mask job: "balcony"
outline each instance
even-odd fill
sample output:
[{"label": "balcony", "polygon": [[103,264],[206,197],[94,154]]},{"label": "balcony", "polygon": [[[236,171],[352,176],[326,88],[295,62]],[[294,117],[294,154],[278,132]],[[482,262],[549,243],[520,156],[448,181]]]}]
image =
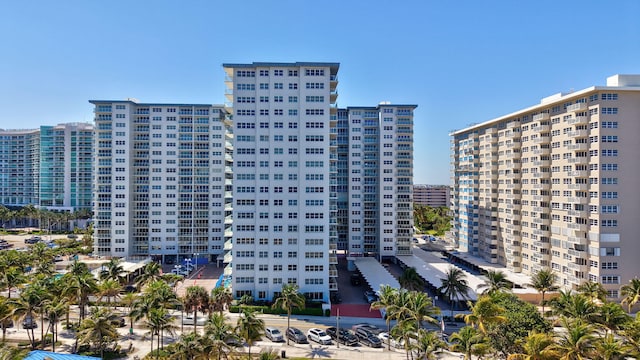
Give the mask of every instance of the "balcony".
[{"label": "balcony", "polygon": [[578,137],[583,138],[581,137],[586,137],[589,135],[588,130],[577,130],[573,131],[570,131],[566,134],[570,137]]},{"label": "balcony", "polygon": [[585,197],[569,197],[565,199],[567,202],[577,204],[587,204],[589,200],[589,198]]},{"label": "balcony", "polygon": [[568,184],[568,189],[577,190],[581,190],[586,191],[588,188],[588,184],[570,184],[569,186]]},{"label": "balcony", "polygon": [[568,162],[571,164],[587,164],[588,162],[588,158],[586,157],[574,157],[576,158],[572,158],[568,159]]},{"label": "balcony", "polygon": [[505,144],[505,146],[509,149],[520,149],[521,147],[521,143],[519,142],[510,142]]},{"label": "balcony", "polygon": [[587,245],[587,238],[582,237],[570,236],[568,237],[567,238],[567,242],[571,243],[572,244],[583,245]]},{"label": "balcony", "polygon": [[232,256],[231,252],[228,253],[224,255],[223,263],[226,263],[227,264],[232,262]]},{"label": "balcony", "polygon": [[540,121],[547,120],[550,118],[549,113],[540,113],[532,116],[532,120],[535,121]]},{"label": "balcony", "polygon": [[541,160],[537,161],[533,161],[532,164],[537,167],[546,167],[550,166],[551,162],[550,160]]},{"label": "balcony", "polygon": [[541,125],[533,127],[530,129],[534,132],[539,133],[545,132],[549,132],[549,125]]},{"label": "balcony", "polygon": [[586,224],[568,223],[567,226],[567,228],[571,229],[576,231],[585,232],[588,230],[588,225]]},{"label": "balcony", "polygon": [[532,151],[534,155],[549,155],[551,151],[551,149],[549,148],[539,148],[532,150]]},{"label": "balcony", "polygon": [[575,116],[577,117],[568,120],[567,123],[570,125],[574,125],[587,124],[588,122],[588,118],[585,116]]},{"label": "balcony", "polygon": [[575,144],[571,144],[566,146],[566,147],[568,150],[577,151],[584,151],[588,150],[589,145],[586,143],[579,143]]},{"label": "balcony", "polygon": [[584,272],[589,272],[588,265],[583,265],[575,263],[568,263],[567,266],[570,269],[575,271]]},{"label": "balcony", "polygon": [[565,174],[569,177],[578,177],[580,178],[589,176],[589,172],[586,170],[577,170],[575,171],[569,171]]},{"label": "balcony", "polygon": [[583,111],[587,109],[587,104],[585,103],[578,103],[574,104],[567,106],[566,111],[569,112],[574,112]]}]

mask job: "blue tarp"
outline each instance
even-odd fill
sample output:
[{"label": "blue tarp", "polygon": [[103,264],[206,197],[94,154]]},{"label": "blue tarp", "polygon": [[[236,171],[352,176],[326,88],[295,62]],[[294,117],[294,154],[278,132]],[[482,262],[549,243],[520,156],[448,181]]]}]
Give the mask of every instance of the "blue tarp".
[{"label": "blue tarp", "polygon": [[47,351],[39,350],[35,350],[30,352],[24,360],[42,360],[46,358],[54,360],[100,360],[100,357],[81,356],[83,355],[68,354],[56,353]]}]

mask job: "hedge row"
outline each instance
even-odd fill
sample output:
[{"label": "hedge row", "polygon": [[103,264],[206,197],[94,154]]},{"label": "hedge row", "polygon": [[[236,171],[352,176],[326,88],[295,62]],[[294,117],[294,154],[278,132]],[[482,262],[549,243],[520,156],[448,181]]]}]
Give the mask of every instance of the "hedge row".
[{"label": "hedge row", "polygon": [[[231,313],[238,313],[244,310],[247,310],[260,313],[282,315],[288,313],[283,309],[274,309],[268,306],[259,306],[237,305],[233,305],[228,308]],[[321,308],[307,308],[303,309],[293,308],[291,314],[296,315],[322,316],[323,316],[323,312]]]}]

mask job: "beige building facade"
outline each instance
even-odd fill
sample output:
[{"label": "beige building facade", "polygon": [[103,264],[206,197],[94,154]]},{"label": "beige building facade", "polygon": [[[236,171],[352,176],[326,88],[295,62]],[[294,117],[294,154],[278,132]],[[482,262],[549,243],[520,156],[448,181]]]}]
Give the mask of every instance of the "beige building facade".
[{"label": "beige building facade", "polygon": [[640,75],[616,75],[608,78],[606,86],[595,86],[566,94],[558,94],[545,98],[538,104],[486,122],[453,132],[451,136],[452,188],[451,206],[454,217],[452,236],[460,250],[504,266],[511,271],[529,274],[549,267],[556,273],[559,285],[569,289],[589,280],[603,284],[610,298],[619,298],[619,287],[640,274],[640,240],[640,193],[636,190],[640,173],[640,143],[636,138],[640,133]]},{"label": "beige building facade", "polygon": [[413,187],[413,199],[414,205],[419,205],[433,207],[448,207],[449,205],[450,190],[449,186],[443,185],[435,185],[415,184]]}]

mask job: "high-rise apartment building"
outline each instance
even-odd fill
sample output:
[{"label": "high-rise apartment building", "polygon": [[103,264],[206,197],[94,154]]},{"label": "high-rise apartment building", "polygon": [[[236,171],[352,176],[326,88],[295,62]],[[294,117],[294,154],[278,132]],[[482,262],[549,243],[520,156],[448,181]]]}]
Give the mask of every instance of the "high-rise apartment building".
[{"label": "high-rise apartment building", "polygon": [[413,186],[413,200],[415,205],[420,205],[432,207],[449,207],[449,202],[450,190],[449,186],[443,185],[431,185],[417,184]]},{"label": "high-rise apartment building", "polygon": [[0,130],[0,204],[7,206],[22,206],[31,205],[52,210],[71,211],[82,209],[91,209],[92,191],[93,125],[84,123],[67,123],[54,126],[42,126],[38,129],[20,130]]},{"label": "high-rise apartment building", "polygon": [[330,292],[338,290],[336,265],[338,250],[349,256],[372,256],[382,258],[409,253],[412,231],[413,111],[416,105],[395,105],[383,103],[375,107],[336,108],[338,63],[254,63],[223,65],[227,74],[228,98],[233,108],[234,146],[233,192],[233,241],[225,256],[228,274],[232,274],[234,296],[251,295],[260,300],[273,299],[286,283],[297,284],[307,298],[328,301]]},{"label": "high-rise apartment building", "polygon": [[348,176],[346,187],[348,200],[346,216],[340,223],[348,223],[348,253],[349,257],[374,256],[380,260],[393,258],[397,255],[411,255],[411,240],[413,233],[413,207],[412,203],[413,171],[413,111],[417,105],[395,105],[384,102],[375,107],[348,107],[348,146],[342,149],[347,152],[345,157],[342,152],[338,152],[338,159],[344,156],[347,160],[347,167],[345,172]]},{"label": "high-rise apartment building", "polygon": [[637,155],[640,151],[640,144],[633,135],[640,133],[640,75],[616,75],[607,79],[607,85],[590,87],[579,91],[547,97],[538,104],[486,122],[453,132],[451,141],[453,193],[452,208],[454,215],[454,238],[461,250],[505,266],[512,271],[530,274],[541,269],[550,268],[557,274],[559,284],[571,288],[589,280],[603,284],[610,298],[619,298],[618,288],[640,273],[640,264],[637,260],[640,250],[637,235],[640,231],[640,196],[635,186],[640,172]]},{"label": "high-rise apartment building", "polygon": [[93,180],[93,126],[85,123],[72,123],[53,126],[41,126],[40,130],[39,185],[39,206],[50,209],[91,209],[93,194],[92,190]]},{"label": "high-rise apartment building", "polygon": [[228,128],[228,118],[223,106],[200,104],[144,104],[134,100],[120,101],[91,100],[95,111],[94,254],[122,257],[149,256],[166,261],[176,261],[193,257],[214,260],[223,250],[226,215],[230,215],[231,194],[230,190],[231,156],[232,151],[230,140],[232,133]]},{"label": "high-rise apartment building", "polygon": [[331,191],[331,174],[336,171],[337,134],[330,131],[337,123],[337,63],[253,63],[249,64],[223,64],[229,89],[227,96],[233,108],[234,153],[233,176],[233,245],[224,258],[233,271],[232,287],[236,298],[249,293],[257,299],[271,299],[280,292],[283,284],[295,283],[309,299],[329,301],[329,290],[337,290],[337,233],[335,220],[337,193]]}]

